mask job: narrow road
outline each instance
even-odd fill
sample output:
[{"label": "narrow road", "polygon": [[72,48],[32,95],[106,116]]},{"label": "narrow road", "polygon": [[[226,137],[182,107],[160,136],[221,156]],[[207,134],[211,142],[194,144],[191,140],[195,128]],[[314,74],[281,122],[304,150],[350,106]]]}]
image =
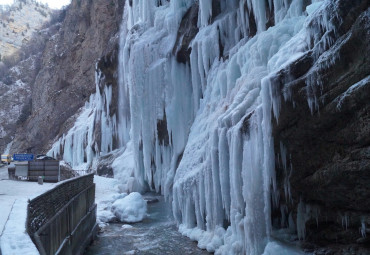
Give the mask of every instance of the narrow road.
[{"label": "narrow road", "polygon": [[8,174],[7,165],[4,165],[0,163],[0,181],[3,180],[8,179]]},{"label": "narrow road", "polygon": [[203,255],[210,254],[206,251],[202,250],[197,247],[197,243],[192,241],[188,238],[183,236],[177,231],[177,227],[173,219],[170,207],[164,200],[162,196],[149,195],[149,196],[158,198],[159,202],[148,204],[148,212],[149,216],[142,222],[130,225],[116,224],[111,224],[105,228],[104,232],[98,235],[98,238],[93,245],[88,248],[85,255],[111,255],[115,254],[153,255],[171,254],[172,255],[182,254]]}]

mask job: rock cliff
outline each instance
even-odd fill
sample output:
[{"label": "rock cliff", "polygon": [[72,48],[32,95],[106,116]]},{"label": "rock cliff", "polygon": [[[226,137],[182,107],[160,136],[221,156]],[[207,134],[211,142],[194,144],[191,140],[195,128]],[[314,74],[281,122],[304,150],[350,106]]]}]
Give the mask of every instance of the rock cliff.
[{"label": "rock cliff", "polygon": [[64,21],[58,33],[50,38],[42,55],[41,68],[32,87],[32,112],[30,117],[23,125],[19,127],[12,147],[13,152],[27,151],[37,153],[47,150],[55,138],[67,130],[73,120],[66,121],[72,116],[85,104],[91,93],[95,92],[95,68],[98,61],[105,56],[117,51],[118,32],[122,15],[123,1],[114,0],[110,1],[104,1],[74,0],[69,7]]},{"label": "rock cliff", "polygon": [[49,21],[53,12],[52,10],[45,5],[39,3],[31,0],[15,0],[13,5],[6,9],[0,9],[0,54],[2,58],[6,57],[17,58],[18,50],[24,45],[31,40],[33,33],[40,31],[45,22]]},{"label": "rock cliff", "polygon": [[[319,246],[331,246],[331,248],[319,249],[319,254],[346,254],[351,251],[355,254],[366,254],[369,250],[370,240],[366,235],[370,230],[363,226],[369,226],[370,220],[369,202],[370,192],[370,64],[369,56],[370,52],[370,10],[368,1],[336,1],[338,8],[335,14],[330,9],[326,10],[334,27],[330,32],[334,42],[319,56],[315,56],[314,49],[280,73],[280,79],[274,81],[275,95],[281,102],[280,117],[274,121],[273,137],[275,142],[276,166],[281,186],[280,192],[282,200],[280,207],[276,212],[276,217],[282,219],[280,224],[288,223],[289,211],[304,223],[305,248],[311,251]],[[309,24],[318,38],[324,35],[317,24]],[[312,80],[312,84],[307,84],[307,80]]]}]

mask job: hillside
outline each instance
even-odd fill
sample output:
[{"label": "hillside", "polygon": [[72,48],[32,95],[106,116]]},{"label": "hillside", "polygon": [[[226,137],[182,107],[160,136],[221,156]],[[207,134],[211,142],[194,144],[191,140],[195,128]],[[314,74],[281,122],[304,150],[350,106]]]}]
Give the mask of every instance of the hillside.
[{"label": "hillside", "polygon": [[1,49],[0,54],[1,58],[0,65],[0,102],[1,106],[0,115],[1,120],[0,125],[0,151],[3,152],[5,148],[12,140],[18,126],[22,125],[31,113],[32,102],[31,93],[34,82],[41,66],[41,60],[46,43],[60,28],[60,23],[64,17],[65,10],[56,11],[52,11],[46,6],[40,4],[34,1],[16,1],[12,6],[0,7],[0,43]]},{"label": "hillside", "polygon": [[0,7],[0,48],[1,60],[17,53],[18,50],[29,41],[34,33],[39,31],[45,22],[49,21],[53,12],[50,8],[33,0],[15,0],[14,4],[10,7],[5,9]]}]

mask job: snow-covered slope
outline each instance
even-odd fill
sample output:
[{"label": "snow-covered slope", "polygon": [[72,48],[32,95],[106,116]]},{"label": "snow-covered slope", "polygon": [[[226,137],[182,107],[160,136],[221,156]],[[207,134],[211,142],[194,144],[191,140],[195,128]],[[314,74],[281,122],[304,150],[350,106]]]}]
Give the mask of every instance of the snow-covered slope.
[{"label": "snow-covered slope", "polygon": [[39,31],[45,22],[49,21],[52,13],[52,10],[46,6],[37,2],[29,0],[16,0],[11,6],[1,11],[0,12],[0,52],[2,57],[9,57],[14,54],[32,38],[32,34]]}]

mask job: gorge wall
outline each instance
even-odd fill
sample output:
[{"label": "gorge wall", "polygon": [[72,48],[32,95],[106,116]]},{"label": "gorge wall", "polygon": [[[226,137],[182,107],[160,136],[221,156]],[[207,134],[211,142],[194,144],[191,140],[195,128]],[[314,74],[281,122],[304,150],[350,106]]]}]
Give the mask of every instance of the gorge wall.
[{"label": "gorge wall", "polygon": [[370,216],[368,203],[370,178],[369,143],[369,26],[369,3],[365,0],[306,1],[302,0],[283,1],[223,0],[185,1],[110,1],[73,1],[60,33],[50,43],[43,55],[43,66],[32,90],[32,115],[19,130],[11,150],[48,151],[51,156],[63,158],[76,169],[89,168],[105,175],[113,175],[122,182],[121,191],[156,191],[162,193],[172,204],[174,216],[182,233],[197,241],[200,247],[219,254],[260,254],[278,245],[274,240],[299,241],[303,249],[321,254],[368,253]]},{"label": "gorge wall", "polygon": [[95,79],[95,63],[101,58],[118,50],[118,36],[119,26],[121,21],[123,5],[122,1],[72,1],[60,30],[48,41],[41,60],[41,68],[32,87],[32,112],[30,117],[18,130],[11,151],[16,152],[32,152],[38,154],[47,150],[55,137],[69,129],[74,119],[70,119],[87,101],[91,93],[95,92]]},{"label": "gorge wall", "polygon": [[[369,97],[370,93],[369,60],[367,56],[369,51],[369,5],[364,1],[336,1],[335,6],[327,10],[333,28],[329,31],[332,42],[323,49],[324,53],[318,56],[312,51],[282,71],[276,81],[276,96],[281,98],[281,105],[279,119],[274,121],[273,135],[275,142],[276,159],[280,159],[276,168],[283,188],[286,181],[290,182],[290,194],[283,197],[278,214],[287,217],[289,209],[297,212],[301,209],[304,216],[300,219],[306,227],[305,239],[320,245],[331,245],[336,254],[346,253],[342,246],[355,243],[360,246],[365,244],[368,253],[368,238],[364,232],[368,232],[369,216],[368,191],[370,162],[369,157],[369,136],[370,132]],[[310,25],[316,38],[324,37],[319,24],[312,21]],[[367,252],[354,249],[356,254]],[[307,104],[307,100],[311,100],[312,104]],[[284,163],[280,160],[285,157]]]}]

